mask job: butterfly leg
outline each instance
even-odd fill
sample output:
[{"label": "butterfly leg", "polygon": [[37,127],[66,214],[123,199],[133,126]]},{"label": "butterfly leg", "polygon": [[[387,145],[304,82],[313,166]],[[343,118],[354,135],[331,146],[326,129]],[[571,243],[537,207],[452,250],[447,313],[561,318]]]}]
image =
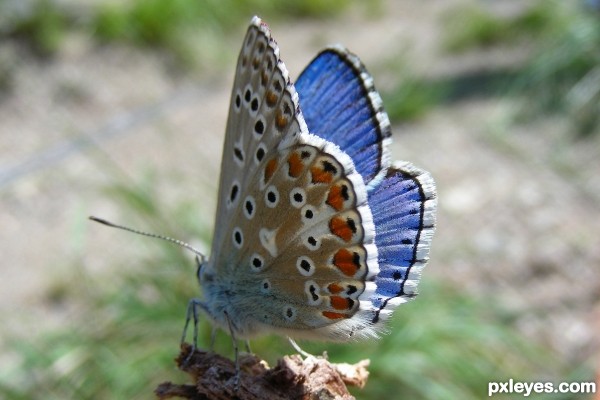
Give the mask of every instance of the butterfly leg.
[{"label": "butterfly leg", "polygon": [[313,355],[305,351],[290,337],[288,337],[288,340],[294,349],[300,354],[305,357],[314,357]]},{"label": "butterfly leg", "polygon": [[241,374],[239,359],[239,352],[237,340],[231,321],[227,312],[225,310],[225,317],[226,317],[230,333],[232,340],[234,350],[235,368],[236,374],[234,382],[234,387],[236,391],[239,389],[240,374]]},{"label": "butterfly leg", "polygon": [[216,339],[217,329],[214,325],[211,330],[210,349],[211,352],[214,352],[214,348]]},{"label": "butterfly leg", "polygon": [[246,352],[250,354],[252,353],[249,340],[245,340],[245,344]]},{"label": "butterfly leg", "polygon": [[188,304],[186,315],[186,319],[184,327],[181,338],[182,345],[186,339],[190,321],[193,319],[193,332],[192,349],[186,361],[187,363],[191,357],[198,346],[198,324],[199,320],[198,315],[198,308],[203,306],[203,303],[198,299],[191,299]]}]

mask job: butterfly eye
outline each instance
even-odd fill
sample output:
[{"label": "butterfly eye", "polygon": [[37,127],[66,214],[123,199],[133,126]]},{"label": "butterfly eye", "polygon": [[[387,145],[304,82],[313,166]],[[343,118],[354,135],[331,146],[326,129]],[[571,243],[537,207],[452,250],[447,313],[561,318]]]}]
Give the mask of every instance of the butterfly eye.
[{"label": "butterfly eye", "polygon": [[201,276],[203,267],[203,263],[199,262],[197,264],[197,268],[196,275],[199,282],[201,282]]}]

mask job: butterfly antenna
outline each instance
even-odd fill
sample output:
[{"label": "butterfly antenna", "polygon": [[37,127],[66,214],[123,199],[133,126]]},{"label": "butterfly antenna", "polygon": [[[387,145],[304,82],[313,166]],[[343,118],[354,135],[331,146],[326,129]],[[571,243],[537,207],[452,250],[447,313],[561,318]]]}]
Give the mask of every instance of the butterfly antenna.
[{"label": "butterfly antenna", "polygon": [[137,234],[153,238],[164,240],[169,242],[174,243],[191,251],[199,257],[201,261],[205,261],[205,255],[195,248],[189,244],[180,240],[165,236],[141,231],[124,226],[112,223],[104,219],[98,218],[90,215],[89,219],[107,226],[123,230]]}]

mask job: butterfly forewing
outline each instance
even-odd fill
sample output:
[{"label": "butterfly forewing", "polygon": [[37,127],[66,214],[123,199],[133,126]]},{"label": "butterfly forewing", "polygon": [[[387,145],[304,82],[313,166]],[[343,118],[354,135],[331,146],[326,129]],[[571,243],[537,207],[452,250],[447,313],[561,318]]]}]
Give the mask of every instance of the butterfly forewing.
[{"label": "butterfly forewing", "polygon": [[391,132],[389,120],[384,110],[381,98],[375,89],[372,78],[358,57],[339,45],[328,48],[319,53],[300,75],[295,85],[301,97],[303,114],[312,133],[336,144],[351,157],[356,169],[361,174],[369,191],[381,180],[390,164],[389,147]]},{"label": "butterfly forewing", "polygon": [[241,189],[248,186],[248,182],[260,166],[265,163],[268,154],[272,153],[289,134],[291,141],[303,128],[304,121],[295,120],[294,94],[286,90],[289,80],[287,71],[279,58],[279,51],[266,26],[256,19],[249,27],[238,59],[228,118],[222,159],[215,231],[212,254],[218,253],[222,248],[224,236],[231,232],[232,212],[240,205]]}]

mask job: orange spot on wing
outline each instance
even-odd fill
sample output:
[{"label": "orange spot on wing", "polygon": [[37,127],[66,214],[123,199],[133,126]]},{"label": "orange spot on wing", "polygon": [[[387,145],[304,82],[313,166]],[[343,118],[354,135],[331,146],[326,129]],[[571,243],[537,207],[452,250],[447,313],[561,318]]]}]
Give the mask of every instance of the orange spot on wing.
[{"label": "orange spot on wing", "polygon": [[266,99],[267,105],[271,107],[275,106],[278,100],[278,97],[276,93],[270,90],[266,92]]},{"label": "orange spot on wing", "polygon": [[342,196],[342,190],[341,186],[334,186],[330,189],[326,203],[329,205],[337,211],[340,211],[343,207],[344,199]]},{"label": "orange spot on wing", "polygon": [[337,310],[346,310],[350,308],[351,304],[348,298],[346,298],[338,296],[333,296],[331,297],[330,298],[330,303],[333,308]]},{"label": "orange spot on wing", "polygon": [[338,319],[345,318],[349,317],[345,314],[327,311],[323,311],[322,314],[324,316],[329,319],[333,320]]},{"label": "orange spot on wing", "polygon": [[344,289],[343,287],[336,283],[330,283],[327,288],[331,294],[337,294],[343,291]]},{"label": "orange spot on wing", "polygon": [[299,154],[295,152],[293,152],[290,156],[288,161],[289,167],[289,176],[296,178],[298,178],[302,172],[303,170],[304,165],[301,158]]},{"label": "orange spot on wing", "polygon": [[265,182],[269,181],[275,172],[277,168],[278,164],[278,162],[276,158],[272,158],[267,164],[265,168],[264,175],[264,180]]},{"label": "orange spot on wing", "polygon": [[269,77],[266,72],[263,71],[261,74],[261,85],[265,88],[268,82]]},{"label": "orange spot on wing", "polygon": [[275,120],[277,128],[280,130],[284,129],[287,126],[288,122],[288,118],[283,115],[278,111],[276,115],[276,119]]},{"label": "orange spot on wing", "polygon": [[335,217],[330,220],[329,226],[331,233],[339,237],[343,240],[347,242],[352,239],[353,232],[347,221],[339,217]]},{"label": "orange spot on wing", "polygon": [[344,275],[349,276],[354,276],[360,266],[358,257],[356,257],[356,253],[351,252],[346,249],[341,249],[336,252],[333,259],[333,263]]},{"label": "orange spot on wing", "polygon": [[313,167],[311,168],[312,178],[312,182],[315,183],[331,183],[333,179],[333,175],[331,173],[324,170],[318,167]]}]

